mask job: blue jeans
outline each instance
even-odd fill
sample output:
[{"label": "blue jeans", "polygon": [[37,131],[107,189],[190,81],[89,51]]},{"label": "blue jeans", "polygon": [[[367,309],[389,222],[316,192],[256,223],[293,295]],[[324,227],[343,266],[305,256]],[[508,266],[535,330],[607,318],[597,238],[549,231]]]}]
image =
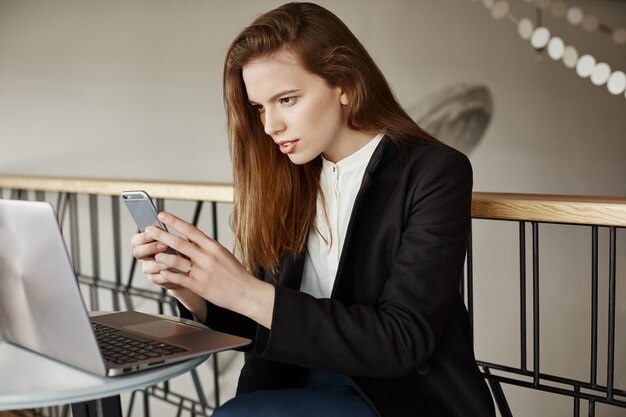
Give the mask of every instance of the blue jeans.
[{"label": "blue jeans", "polygon": [[376,417],[376,414],[368,404],[352,387],[344,376],[328,372],[312,370],[303,384],[293,388],[273,390],[262,390],[240,395],[227,402],[213,412],[212,417],[355,417]]}]

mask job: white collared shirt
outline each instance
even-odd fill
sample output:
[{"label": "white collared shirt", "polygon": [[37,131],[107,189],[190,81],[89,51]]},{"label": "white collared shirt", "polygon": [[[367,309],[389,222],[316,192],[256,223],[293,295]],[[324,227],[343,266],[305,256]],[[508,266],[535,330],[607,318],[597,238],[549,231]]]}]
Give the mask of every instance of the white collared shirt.
[{"label": "white collared shirt", "polygon": [[318,231],[312,228],[309,234],[301,290],[318,298],[330,298],[336,276],[340,257],[356,197],[360,188],[366,168],[374,152],[384,135],[379,133],[365,146],[335,164],[322,157],[322,169],[320,179],[320,187],[325,199],[326,206],[327,220],[324,215],[323,200],[318,195],[315,222]]}]

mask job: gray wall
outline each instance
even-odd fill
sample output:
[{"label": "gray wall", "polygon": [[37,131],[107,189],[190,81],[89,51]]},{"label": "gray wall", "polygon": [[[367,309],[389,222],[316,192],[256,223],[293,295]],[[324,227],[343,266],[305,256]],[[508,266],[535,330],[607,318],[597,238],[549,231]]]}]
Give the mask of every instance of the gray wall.
[{"label": "gray wall", "polygon": [[[135,1],[23,0],[0,0],[0,174],[228,182],[232,180],[221,92],[221,69],[225,50],[236,33],[257,14],[282,3],[277,1],[139,0]],[[463,0],[373,0],[320,1],[341,17],[364,43],[387,76],[403,106],[412,107],[423,98],[460,81],[488,86],[494,97],[494,116],[484,138],[470,155],[475,170],[475,191],[616,195],[626,194],[626,100],[579,78],[575,72],[533,51],[509,20],[493,20],[480,1]],[[549,370],[585,377],[584,363],[588,352],[588,334],[580,331],[588,322],[588,282],[587,235],[547,226],[543,248],[559,255],[542,267],[544,297],[542,307],[555,321],[542,330],[544,355],[542,360]],[[517,301],[515,225],[479,225],[476,230],[477,310],[477,355],[514,362],[519,349],[516,333],[507,324],[518,319],[508,306]],[[603,33],[588,34],[546,14],[545,24],[576,46],[619,69],[626,70],[625,46],[616,45]],[[571,415],[571,403],[563,398],[506,388],[517,416]],[[626,26],[626,2],[613,1],[573,1],[611,27]],[[533,18],[534,12],[527,2],[511,0],[515,16]],[[616,385],[626,388],[626,363],[620,359]],[[622,258],[620,262],[620,301],[625,304]],[[600,408],[604,415],[617,416],[624,412]],[[626,311],[621,309],[618,324],[623,328]],[[624,337],[618,340],[623,353]]]}]

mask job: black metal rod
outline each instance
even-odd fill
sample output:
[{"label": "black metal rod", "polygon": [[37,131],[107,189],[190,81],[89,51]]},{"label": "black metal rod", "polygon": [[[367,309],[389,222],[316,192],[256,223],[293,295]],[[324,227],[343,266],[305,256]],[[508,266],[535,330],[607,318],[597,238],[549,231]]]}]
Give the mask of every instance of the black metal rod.
[{"label": "black metal rod", "polygon": [[[158,307],[158,313],[160,314],[164,314],[164,304],[163,300],[167,297],[167,292],[165,288],[161,288],[160,290],[161,294],[161,298],[157,301]],[[164,201],[162,198],[158,198],[155,202],[157,212],[161,212],[164,211]]]},{"label": "black metal rod", "polygon": [[[574,399],[574,403],[573,416],[576,417],[580,417],[580,398],[577,396],[575,396]],[[575,388],[574,386],[574,391],[576,394],[580,394],[580,388],[576,386]]]},{"label": "black metal rod", "polygon": [[99,234],[98,211],[98,201],[96,195],[89,195],[90,226],[91,236],[92,267],[93,272],[93,276],[96,282],[96,285],[90,288],[90,305],[92,311],[99,311],[99,302],[97,281],[99,280],[101,275],[100,266]]},{"label": "black metal rod", "polygon": [[538,222],[532,222],[533,254],[533,364],[533,382],[535,386],[539,386],[540,372],[540,313],[539,290],[539,237]]},{"label": "black metal rod", "polygon": [[144,390],[143,393],[143,397],[144,417],[150,417],[150,411],[149,394],[147,390]]},{"label": "black metal rod", "polygon": [[198,398],[198,400],[203,409],[205,409],[209,407],[201,382],[196,369],[191,370],[191,374],[193,382]]},{"label": "black metal rod", "polygon": [[[500,382],[494,379],[488,378],[487,382],[491,390],[499,412],[501,417],[512,417],[512,413],[509,406],[504,393],[501,386]],[[487,375],[491,375],[489,368],[484,368],[484,373]]]},{"label": "black metal rod", "polygon": [[[214,382],[215,400],[216,408],[220,406],[221,403],[220,398],[219,371],[218,353],[214,353],[212,356],[213,362],[213,376]],[[213,201],[211,203],[211,210],[213,239],[217,240],[219,239],[218,230],[218,221],[217,202]]]},{"label": "black metal rod", "polygon": [[[113,230],[114,257],[115,285],[119,288],[122,283],[122,265],[121,232],[120,211],[119,209],[120,205],[118,196],[112,196],[111,199]],[[115,311],[120,311],[120,301],[117,291],[112,291],[112,297],[113,307]]]},{"label": "black metal rod", "polygon": [[69,196],[70,208],[69,206],[70,226],[70,248],[72,256],[72,261],[75,271],[81,271],[80,252],[80,248],[78,224],[78,213],[77,194],[68,194]]},{"label": "black metal rod", "polygon": [[[594,388],[587,382],[544,373],[540,373],[540,378],[543,380],[566,385],[577,386],[583,389],[583,388],[590,391],[597,391],[597,393],[602,394],[602,397],[597,397],[606,399],[606,387],[599,385]],[[528,371],[524,372],[518,368],[482,361],[477,361],[477,364],[481,367],[485,367],[507,373],[511,374],[514,376],[532,377],[534,372]],[[626,390],[614,389],[614,394],[626,397]],[[520,384],[514,383],[516,385],[526,386],[526,382],[519,380]],[[573,392],[567,395],[574,396]]]},{"label": "black metal rod", "polygon": [[592,277],[591,312],[591,362],[590,366],[591,376],[590,380],[591,386],[595,387],[597,383],[598,355],[598,226],[592,226],[592,267],[591,273]]},{"label": "black metal rod", "polygon": [[203,201],[197,201],[196,204],[192,221],[192,224],[197,227],[199,220],[203,206]]},{"label": "black metal rod", "polygon": [[595,402],[592,398],[590,401],[589,399],[589,407],[588,416],[590,417],[594,417],[595,415]]},{"label": "black metal rod", "polygon": [[213,201],[212,203],[211,201],[212,213],[212,224],[213,232],[212,236],[214,240],[219,240],[218,233],[218,221],[217,206],[217,202]]},{"label": "black metal rod", "polygon": [[527,371],[527,322],[526,299],[526,233],[525,222],[521,221],[519,224],[519,244],[520,256],[519,260],[520,268],[520,365],[522,370]]},{"label": "black metal rod", "polygon": [[610,234],[610,243],[609,250],[610,254],[609,261],[609,288],[608,335],[607,386],[607,397],[609,400],[613,399],[615,360],[614,356],[615,352],[615,331],[616,305],[616,227],[612,226],[609,228]]},{"label": "black metal rod", "polygon": [[59,197],[59,201],[58,210],[57,210],[59,218],[59,224],[62,226],[65,220],[65,219],[67,212],[68,204],[70,196],[70,193],[62,193]]}]

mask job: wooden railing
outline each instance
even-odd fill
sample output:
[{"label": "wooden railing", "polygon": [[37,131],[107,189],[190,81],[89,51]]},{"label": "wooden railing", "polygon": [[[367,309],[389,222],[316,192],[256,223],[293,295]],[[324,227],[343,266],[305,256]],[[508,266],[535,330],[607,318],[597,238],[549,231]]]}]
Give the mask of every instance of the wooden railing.
[{"label": "wooden railing", "polygon": [[[500,384],[511,384],[573,398],[573,415],[579,417],[581,407],[586,403],[590,417],[595,415],[595,404],[602,403],[613,406],[622,413],[626,405],[626,390],[615,383],[616,357],[616,312],[626,309],[617,305],[617,230],[626,227],[626,197],[573,196],[474,192],[472,206],[472,217],[476,220],[494,220],[518,223],[519,275],[513,278],[519,282],[519,322],[510,324],[517,329],[519,340],[519,363],[515,365],[498,363],[478,357],[478,363],[489,383],[502,417],[513,415]],[[124,190],[143,189],[156,199],[160,209],[167,202],[177,200],[192,201],[195,205],[193,222],[197,224],[203,204],[209,203],[213,234],[217,238],[217,203],[232,203],[233,187],[228,184],[181,182],[128,181],[118,180],[0,176],[0,198],[35,199],[56,199],[59,218],[62,224],[68,211],[71,245],[73,259],[80,259],[79,245],[71,243],[78,240],[78,199],[90,202],[88,207],[92,240],[98,236],[98,214],[96,201],[111,198],[114,245],[115,278],[101,277],[97,243],[92,242],[91,247],[95,260],[92,275],[81,272],[80,265],[76,268],[80,283],[89,288],[92,308],[99,305],[98,292],[102,290],[112,294],[115,308],[134,308],[132,297],[139,297],[158,302],[160,312],[164,305],[171,304],[164,292],[135,288],[133,278],[135,263],[133,259],[127,281],[122,278],[121,258],[131,256],[120,251],[120,234],[119,194]],[[589,280],[591,316],[584,326],[588,327],[590,346],[589,379],[566,377],[558,374],[542,372],[540,328],[543,316],[540,308],[539,261],[539,226],[546,223],[589,228],[591,266]],[[599,341],[600,296],[605,294],[599,291],[599,230],[608,229],[608,281],[606,295],[606,343]],[[148,388],[146,394],[177,405],[185,403],[186,410],[206,416],[219,401],[219,392],[215,397],[214,405],[209,405],[200,393],[203,389],[198,386],[198,398],[192,407],[187,397],[173,393],[168,386]],[[473,237],[468,248],[467,273],[461,288],[474,326],[481,325],[474,322],[475,284],[487,278],[474,268],[474,258],[483,248],[477,246]],[[531,230],[529,281],[532,290],[526,293],[527,270],[526,237],[527,230]],[[606,377],[599,378],[598,367],[606,368]],[[219,388],[217,377],[218,365],[215,361],[215,389]],[[606,364],[599,364],[599,358],[605,356]]]}]

